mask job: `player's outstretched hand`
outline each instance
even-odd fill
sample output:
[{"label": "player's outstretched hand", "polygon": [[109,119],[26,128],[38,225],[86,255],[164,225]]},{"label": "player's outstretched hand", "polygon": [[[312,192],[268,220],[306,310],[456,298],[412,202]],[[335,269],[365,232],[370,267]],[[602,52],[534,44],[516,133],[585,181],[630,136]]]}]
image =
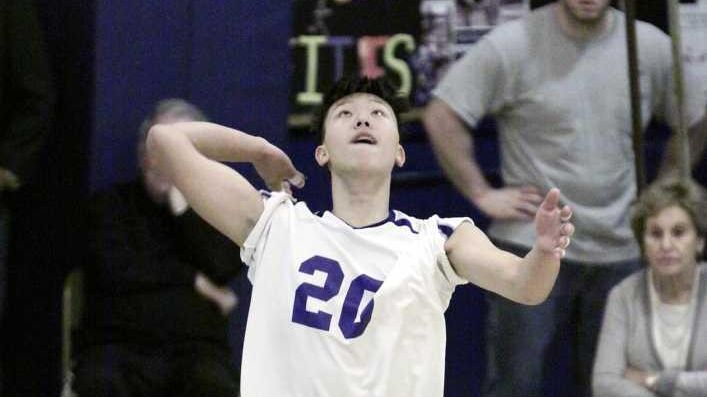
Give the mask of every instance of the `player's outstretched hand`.
[{"label": "player's outstretched hand", "polygon": [[552,255],[559,259],[565,256],[565,250],[570,243],[570,238],[574,231],[574,227],[570,221],[572,213],[570,206],[559,207],[560,192],[557,188],[553,188],[547,194],[545,198],[539,207],[535,216],[535,223],[537,236],[536,245],[543,254]]},{"label": "player's outstretched hand", "polygon": [[253,162],[256,171],[265,182],[268,188],[274,191],[284,191],[292,195],[291,186],[302,188],[305,183],[305,176],[295,168],[289,157],[280,149],[274,145],[267,143],[257,160]]}]

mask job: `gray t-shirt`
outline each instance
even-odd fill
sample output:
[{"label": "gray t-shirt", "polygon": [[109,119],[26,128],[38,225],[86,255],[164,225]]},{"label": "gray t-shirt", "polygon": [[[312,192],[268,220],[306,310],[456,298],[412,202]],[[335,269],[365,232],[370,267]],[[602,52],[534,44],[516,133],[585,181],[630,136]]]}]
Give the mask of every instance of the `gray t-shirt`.
[{"label": "gray t-shirt", "polygon": [[[531,12],[528,17],[499,26],[479,41],[451,68],[434,93],[472,127],[486,114],[494,115],[499,129],[502,174],[506,185],[533,185],[545,191],[554,186],[561,188],[563,202],[573,207],[576,230],[566,258],[587,263],[610,263],[638,257],[639,251],[629,228],[629,207],[636,194],[624,18],[623,12],[611,8],[610,25],[605,33],[589,40],[573,40],[562,31],[555,13],[555,3]],[[646,126],[653,114],[673,125],[674,104],[671,85],[671,52],[669,37],[651,25],[639,22],[636,27],[639,49],[643,120]],[[533,223],[522,221],[494,221],[488,233],[496,239],[528,247],[532,246],[535,236]],[[693,72],[686,70],[686,116],[690,126],[704,115],[705,105]]]}]

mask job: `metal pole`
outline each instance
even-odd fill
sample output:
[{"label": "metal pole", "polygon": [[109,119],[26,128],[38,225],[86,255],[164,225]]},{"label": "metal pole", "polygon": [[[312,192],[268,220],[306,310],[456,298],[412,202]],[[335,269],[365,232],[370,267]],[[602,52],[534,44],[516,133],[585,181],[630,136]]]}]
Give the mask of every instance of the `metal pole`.
[{"label": "metal pole", "polygon": [[640,85],[638,62],[638,53],[635,27],[636,13],[635,0],[625,0],[624,3],[626,18],[626,31],[629,81],[632,125],[633,135],[633,146],[635,161],[636,179],[637,193],[639,196],[646,184],[646,178],[644,154],[642,112],[641,106]]},{"label": "metal pole", "polygon": [[668,6],[669,28],[672,46],[673,66],[673,73],[674,93],[676,102],[678,119],[676,127],[679,141],[678,162],[679,173],[680,177],[686,179],[691,176],[690,158],[688,136],[684,110],[684,86],[683,69],[682,46],[679,7],[679,0],[668,0]]}]

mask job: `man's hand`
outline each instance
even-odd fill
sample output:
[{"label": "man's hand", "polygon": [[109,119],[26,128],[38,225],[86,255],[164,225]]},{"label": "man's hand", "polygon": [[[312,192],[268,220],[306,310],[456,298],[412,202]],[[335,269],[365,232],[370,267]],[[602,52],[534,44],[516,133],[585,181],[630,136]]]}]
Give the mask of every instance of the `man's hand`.
[{"label": "man's hand", "polygon": [[257,172],[265,182],[269,189],[276,191],[283,191],[292,195],[291,185],[299,189],[303,187],[305,183],[305,176],[295,168],[289,157],[279,148],[267,142],[266,142],[261,154],[253,163]]},{"label": "man's hand", "polygon": [[9,170],[5,168],[0,167],[0,192],[7,191],[15,191],[20,188],[20,183],[18,177],[14,173]]},{"label": "man's hand", "polygon": [[195,278],[194,283],[195,290],[203,297],[211,301],[218,306],[222,314],[226,316],[237,306],[238,300],[233,290],[227,287],[221,287],[214,284],[202,273],[198,272]]},{"label": "man's hand", "polygon": [[520,187],[506,187],[499,189],[489,189],[475,197],[474,204],[488,216],[495,219],[522,220],[532,220],[537,211],[539,206],[543,199],[538,190],[532,186],[522,186]]},{"label": "man's hand", "polygon": [[537,211],[535,217],[536,235],[537,233],[536,245],[540,252],[547,255],[551,254],[560,260],[565,254],[565,250],[570,242],[570,237],[574,231],[574,226],[569,222],[572,212],[569,206],[565,206],[560,209],[559,204],[560,191],[556,188],[552,188],[547,194]]}]

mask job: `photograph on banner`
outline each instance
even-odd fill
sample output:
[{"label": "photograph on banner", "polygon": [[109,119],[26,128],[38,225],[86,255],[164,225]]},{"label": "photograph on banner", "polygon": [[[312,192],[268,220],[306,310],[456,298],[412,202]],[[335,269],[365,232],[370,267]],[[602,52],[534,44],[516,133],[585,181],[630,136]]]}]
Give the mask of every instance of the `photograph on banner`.
[{"label": "photograph on banner", "polygon": [[293,5],[293,22],[290,43],[292,72],[291,77],[289,126],[295,128],[306,127],[312,109],[321,103],[323,91],[341,76],[354,73],[371,77],[388,76],[396,85],[401,95],[407,96],[414,107],[422,107],[429,99],[430,93],[450,64],[472,44],[496,25],[523,15],[528,8],[528,0],[410,0],[404,1],[382,0],[294,0]]},{"label": "photograph on banner", "polygon": [[523,16],[528,11],[528,0],[421,0],[420,8],[422,32],[419,46],[412,58],[411,62],[415,75],[416,86],[414,94],[410,101],[417,106],[423,106],[430,98],[431,92],[452,62],[461,56],[472,44],[498,24]]}]

